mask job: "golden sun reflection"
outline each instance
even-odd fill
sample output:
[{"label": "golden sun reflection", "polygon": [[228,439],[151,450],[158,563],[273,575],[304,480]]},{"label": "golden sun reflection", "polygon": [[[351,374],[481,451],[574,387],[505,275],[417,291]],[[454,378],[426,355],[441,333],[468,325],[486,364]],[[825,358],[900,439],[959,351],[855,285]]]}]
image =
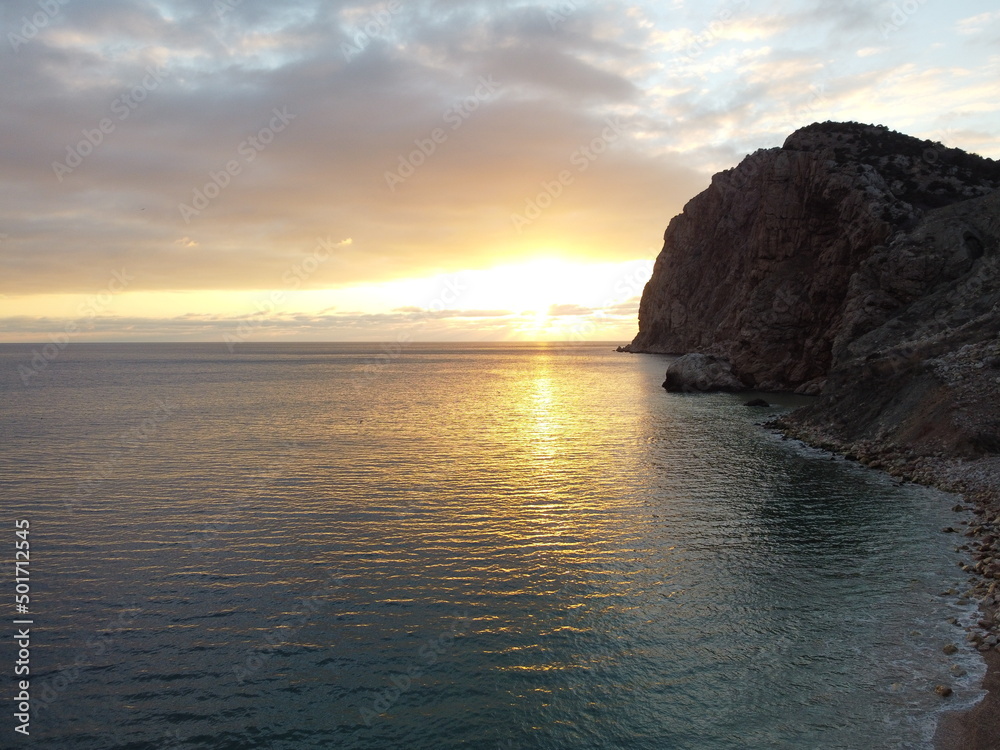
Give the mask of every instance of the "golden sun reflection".
[{"label": "golden sun reflection", "polygon": [[556,458],[561,452],[560,442],[564,426],[560,416],[560,412],[556,390],[557,386],[547,365],[544,370],[540,370],[530,381],[526,402],[528,421],[525,428],[530,432],[527,436],[533,454],[536,460],[547,462]]},{"label": "golden sun reflection", "polygon": [[534,392],[532,400],[536,431],[547,433],[552,431],[554,423],[552,411],[553,399],[553,391],[552,377],[545,375],[534,378],[533,385]]}]

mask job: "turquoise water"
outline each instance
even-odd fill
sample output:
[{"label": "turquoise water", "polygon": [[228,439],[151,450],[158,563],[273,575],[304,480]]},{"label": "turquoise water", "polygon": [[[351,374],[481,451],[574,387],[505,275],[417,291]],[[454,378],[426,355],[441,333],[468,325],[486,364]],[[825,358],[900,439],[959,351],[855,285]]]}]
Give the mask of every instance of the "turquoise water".
[{"label": "turquoise water", "polygon": [[[945,493],[896,484],[883,475],[780,438],[756,424],[799,401],[781,396],[772,410],[748,409],[740,396],[668,394],[661,389],[664,358],[616,354],[602,345],[244,345],[231,355],[223,345],[71,345],[25,386],[17,374],[33,347],[0,346],[0,462],[5,528],[26,517],[32,528],[32,738],[42,746],[66,748],[626,748],[927,748],[942,681],[958,690],[951,707],[974,700],[982,665],[947,617],[972,617],[945,589],[963,590],[955,537],[939,531],[960,521]],[[940,652],[947,641],[963,647],[955,657]]]}]

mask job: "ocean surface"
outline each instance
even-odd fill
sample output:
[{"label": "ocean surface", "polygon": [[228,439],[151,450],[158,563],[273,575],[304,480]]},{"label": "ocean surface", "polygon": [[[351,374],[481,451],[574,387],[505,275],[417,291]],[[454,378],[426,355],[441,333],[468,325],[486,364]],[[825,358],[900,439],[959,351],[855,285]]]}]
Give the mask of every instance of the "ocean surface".
[{"label": "ocean surface", "polygon": [[[983,665],[947,617],[972,618],[955,593],[968,584],[958,567],[960,536],[939,532],[962,521],[953,496],[910,485],[775,435],[758,423],[804,399],[769,396],[773,409],[746,408],[746,396],[667,394],[661,387],[666,357],[615,354],[609,344],[331,344],[239,345],[232,354],[223,344],[73,345],[31,367],[33,346],[0,345],[0,487],[6,544],[12,557],[15,519],[30,520],[31,573],[31,740],[13,733],[13,639],[2,638],[5,706],[0,747],[179,749],[477,748],[821,749],[926,748],[938,709],[974,702]],[[948,703],[932,692],[938,682],[957,689]],[[948,641],[962,647],[955,657],[941,653]]]}]

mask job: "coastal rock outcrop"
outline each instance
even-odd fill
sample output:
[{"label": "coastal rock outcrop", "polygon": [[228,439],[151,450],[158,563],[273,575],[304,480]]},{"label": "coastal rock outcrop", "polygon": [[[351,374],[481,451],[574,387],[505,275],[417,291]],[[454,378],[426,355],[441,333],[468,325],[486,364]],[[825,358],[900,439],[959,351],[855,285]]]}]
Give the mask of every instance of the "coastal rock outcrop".
[{"label": "coastal rock outcrop", "polygon": [[[811,395],[822,391],[829,371],[855,352],[849,346],[860,334],[883,324],[924,293],[940,272],[954,279],[971,270],[969,264],[985,254],[991,241],[979,228],[953,225],[948,236],[927,224],[935,210],[973,201],[1000,188],[1000,163],[874,126],[851,123],[823,123],[795,131],[780,148],[761,150],[745,158],[738,167],[722,172],[670,222],[652,276],[644,289],[639,311],[639,332],[627,350],[676,354],[707,353],[728,358],[738,379],[760,390],[797,390]],[[939,262],[922,261],[908,267],[903,247],[907,237],[921,245],[932,234],[938,244],[955,250]],[[977,209],[969,205],[938,220],[971,219]],[[922,224],[923,240],[911,234]],[[864,266],[864,278],[851,281]]]},{"label": "coastal rock outcrop", "polygon": [[745,391],[745,385],[733,374],[731,364],[721,357],[696,353],[692,353],[677,358],[668,365],[663,387],[670,392]]},{"label": "coastal rock outcrop", "polygon": [[1000,453],[1000,162],[868,125],[824,122],[792,133],[781,148],[758,151],[734,169],[721,173],[672,220],[640,305],[638,334],[628,348],[631,352],[704,353],[731,362],[733,378],[756,390],[791,391],[820,396],[816,402],[781,419],[780,425],[793,435],[884,465],[921,456],[971,459]]}]

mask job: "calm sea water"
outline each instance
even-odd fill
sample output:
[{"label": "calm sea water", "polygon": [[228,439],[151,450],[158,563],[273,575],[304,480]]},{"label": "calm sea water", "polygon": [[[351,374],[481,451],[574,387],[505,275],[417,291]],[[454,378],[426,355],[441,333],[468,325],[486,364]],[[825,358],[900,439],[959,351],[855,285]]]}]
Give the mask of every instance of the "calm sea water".
[{"label": "calm sea water", "polygon": [[[982,663],[968,651],[947,658],[940,647],[963,636],[946,618],[972,616],[942,591],[962,588],[955,537],[939,530],[959,523],[952,496],[910,486],[775,436],[756,424],[796,401],[786,396],[771,410],[749,409],[737,395],[667,395],[661,388],[664,358],[614,354],[608,345],[319,345],[244,345],[231,354],[221,345],[74,345],[23,385],[17,367],[30,364],[32,347],[0,346],[0,474],[6,542],[13,549],[15,517],[31,520],[33,746],[83,749],[540,748],[766,748],[925,748],[940,701],[932,687],[944,681],[958,689],[952,707],[974,699]],[[24,746],[7,709],[0,746]],[[15,657],[7,637],[0,654],[6,674]]]}]

